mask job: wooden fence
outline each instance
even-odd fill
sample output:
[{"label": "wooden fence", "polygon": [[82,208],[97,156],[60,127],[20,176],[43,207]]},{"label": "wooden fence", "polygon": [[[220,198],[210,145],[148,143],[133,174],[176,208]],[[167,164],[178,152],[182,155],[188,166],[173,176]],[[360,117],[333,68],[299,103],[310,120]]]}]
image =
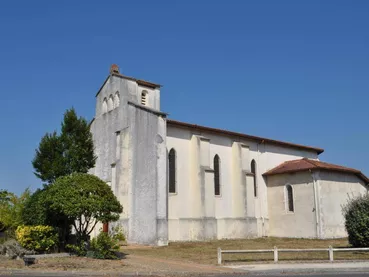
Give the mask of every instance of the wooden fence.
[{"label": "wooden fence", "polygon": [[364,251],[368,252],[369,248],[334,248],[330,245],[329,248],[325,248],[305,249],[277,249],[279,248],[275,247],[272,249],[250,250],[223,250],[220,248],[218,248],[218,264],[221,265],[222,263],[222,255],[225,254],[229,254],[250,253],[273,253],[274,261],[276,264],[278,261],[278,256],[279,252],[327,252],[330,263],[334,261],[334,252],[346,252],[350,251],[354,252],[359,251]]}]

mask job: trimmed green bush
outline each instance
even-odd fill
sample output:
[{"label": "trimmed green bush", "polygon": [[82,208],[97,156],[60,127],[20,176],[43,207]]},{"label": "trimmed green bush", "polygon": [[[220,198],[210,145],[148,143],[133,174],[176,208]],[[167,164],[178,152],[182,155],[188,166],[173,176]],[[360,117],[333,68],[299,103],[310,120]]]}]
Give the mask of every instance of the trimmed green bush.
[{"label": "trimmed green bush", "polygon": [[29,250],[33,250],[39,253],[50,252],[57,245],[58,241],[58,236],[53,227],[49,226],[44,226],[38,225],[40,226],[19,226],[16,230],[16,238],[20,245],[25,248]]},{"label": "trimmed green bush", "polygon": [[369,195],[364,195],[353,199],[349,200],[348,204],[343,208],[343,214],[345,218],[345,225],[348,236],[349,242],[352,246],[357,247],[369,247]]},{"label": "trimmed green bush", "polygon": [[92,239],[91,242],[90,247],[91,253],[89,250],[88,256],[99,259],[117,259],[118,257],[116,253],[117,250],[119,250],[118,240],[112,236],[107,233],[103,232],[101,232],[97,237]]}]

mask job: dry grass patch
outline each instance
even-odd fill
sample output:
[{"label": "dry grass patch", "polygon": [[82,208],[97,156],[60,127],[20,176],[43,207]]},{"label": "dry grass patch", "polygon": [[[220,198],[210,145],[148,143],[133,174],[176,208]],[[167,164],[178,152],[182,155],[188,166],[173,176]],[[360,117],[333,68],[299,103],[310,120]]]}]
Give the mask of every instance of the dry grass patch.
[{"label": "dry grass patch", "polygon": [[[149,256],[159,258],[181,260],[205,264],[217,264],[217,248],[220,247],[224,250],[253,249],[272,249],[275,245],[279,248],[295,249],[318,248],[326,248],[330,245],[336,248],[343,247],[349,247],[347,239],[322,240],[310,239],[273,238],[268,238],[247,239],[237,240],[218,240],[203,242],[175,242],[171,243],[166,247],[159,247],[131,248],[123,249],[123,253]],[[264,253],[258,254],[224,254],[222,259],[226,262],[273,262],[273,253]],[[314,253],[279,253],[279,260],[316,261],[320,260],[324,261],[328,261],[328,253],[312,252]],[[369,259],[369,253],[357,252],[346,252],[340,253],[334,252],[335,260],[358,260]]]},{"label": "dry grass patch", "polygon": [[37,263],[27,267],[24,264],[23,260],[11,260],[4,258],[0,258],[0,269],[23,269],[36,270],[59,271],[75,270],[86,271],[112,271],[117,270],[121,271],[126,269],[125,267],[124,260],[100,260],[82,257],[64,257],[60,258],[45,258],[37,260]]}]

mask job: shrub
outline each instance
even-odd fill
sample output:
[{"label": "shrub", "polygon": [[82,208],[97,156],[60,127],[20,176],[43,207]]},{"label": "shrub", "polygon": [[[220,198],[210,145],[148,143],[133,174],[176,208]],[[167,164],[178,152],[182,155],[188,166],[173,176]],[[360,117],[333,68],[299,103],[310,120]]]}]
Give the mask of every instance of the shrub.
[{"label": "shrub", "polygon": [[19,226],[16,230],[16,238],[21,245],[23,247],[29,250],[33,250],[37,252],[49,252],[57,245],[58,241],[58,236],[53,227],[47,226],[37,225],[39,226]]},{"label": "shrub", "polygon": [[345,218],[345,225],[348,236],[349,242],[352,246],[357,247],[369,247],[369,195],[365,195],[349,200],[348,204],[343,208],[343,214]]},{"label": "shrub", "polygon": [[122,227],[118,226],[116,226],[112,228],[110,234],[112,238],[116,241],[118,245],[124,245],[126,242],[126,238],[124,233]]},{"label": "shrub", "polygon": [[72,253],[78,256],[86,256],[87,252],[88,252],[87,249],[88,248],[85,242],[81,242],[80,244],[67,244],[65,248],[71,252]]},{"label": "shrub", "polygon": [[108,234],[108,233],[102,232],[96,237],[91,240],[91,244],[90,246],[91,252],[88,253],[88,256],[99,259],[117,259],[118,257],[116,253],[117,250],[119,249],[118,240],[111,235]]}]

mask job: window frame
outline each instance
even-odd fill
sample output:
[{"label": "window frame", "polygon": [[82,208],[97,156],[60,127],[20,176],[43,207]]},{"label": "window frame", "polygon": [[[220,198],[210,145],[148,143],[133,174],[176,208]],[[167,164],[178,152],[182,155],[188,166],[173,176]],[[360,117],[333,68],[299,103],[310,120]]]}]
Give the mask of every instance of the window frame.
[{"label": "window frame", "polygon": [[[112,111],[113,109],[114,111],[114,98],[112,94],[108,97],[107,104],[108,104],[107,107],[108,112]],[[109,107],[109,106],[111,102],[111,107]]]},{"label": "window frame", "polygon": [[[287,214],[294,214],[295,212],[295,195],[293,186],[291,184],[287,183],[284,187],[285,195],[285,209]],[[289,192],[289,188],[290,188],[291,194],[291,196]],[[290,210],[291,205],[292,203],[292,210]],[[293,201],[290,201],[291,200]]]},{"label": "window frame", "polygon": [[[220,197],[222,196],[221,181],[221,160],[219,155],[217,154],[216,153],[213,159],[214,180],[214,196],[216,197]],[[217,192],[217,185],[218,187],[218,195]],[[216,160],[217,162],[217,168],[216,165]],[[218,180],[218,185],[217,183]]]},{"label": "window frame", "polygon": [[[173,148],[171,148],[168,153],[168,193],[171,195],[175,195],[178,193],[177,180],[177,151]],[[173,173],[174,180],[174,184],[171,184],[171,177]],[[171,171],[171,161],[174,163],[174,167],[173,171]],[[175,192],[171,191],[171,187],[174,186],[174,191]],[[171,160],[171,158],[172,156],[174,160]],[[173,155],[170,154],[173,153]]]},{"label": "window frame", "polygon": [[114,96],[114,98],[113,105],[114,109],[120,106],[120,96],[119,91],[117,91]]},{"label": "window frame", "polygon": [[250,164],[250,169],[253,176],[253,186],[254,194],[254,198],[258,198],[259,193],[258,192],[258,186],[257,169],[257,164],[255,160],[256,159],[252,159],[251,163]]},{"label": "window frame", "polygon": [[[142,90],[141,93],[141,105],[146,106],[148,106],[148,91],[146,90]],[[145,100],[145,101],[142,100],[146,99]]]},{"label": "window frame", "polygon": [[102,114],[104,114],[108,112],[108,107],[107,98],[105,97],[102,102]]}]

